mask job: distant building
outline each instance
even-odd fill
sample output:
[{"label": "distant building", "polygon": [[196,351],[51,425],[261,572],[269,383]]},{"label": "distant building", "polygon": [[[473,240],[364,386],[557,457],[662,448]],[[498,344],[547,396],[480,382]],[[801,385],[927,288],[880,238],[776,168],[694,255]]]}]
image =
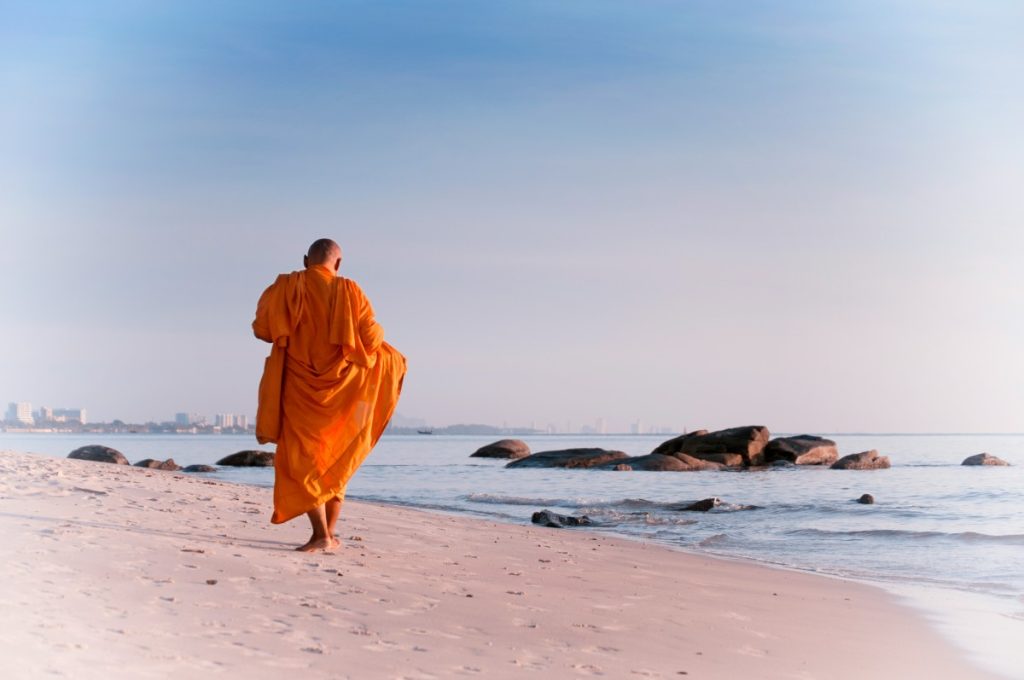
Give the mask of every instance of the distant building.
[{"label": "distant building", "polygon": [[86,424],[87,418],[86,409],[77,408],[52,409],[52,420],[58,422],[73,422],[77,421],[81,424]]},{"label": "distant building", "polygon": [[605,435],[607,430],[606,423],[604,418],[599,417],[595,420],[594,431],[597,434]]},{"label": "distant building", "polygon": [[34,421],[31,404],[30,402],[11,402],[8,407],[6,418],[7,422],[28,425],[33,425]]},{"label": "distant building", "polygon": [[205,417],[195,413],[180,412],[175,414],[174,422],[178,426],[186,427],[194,425],[205,425],[206,421]]},{"label": "distant building", "polygon": [[235,427],[235,416],[232,414],[217,414],[215,417],[214,425],[223,429],[227,429]]},{"label": "distant building", "polygon": [[630,434],[643,434],[643,426],[642,421],[638,420],[630,425]]},{"label": "distant building", "polygon": [[235,427],[242,429],[248,429],[248,419],[246,415],[238,415],[235,419]]},{"label": "distant building", "polygon": [[37,421],[42,422],[49,422],[54,420],[54,411],[52,408],[41,406],[38,412]]}]

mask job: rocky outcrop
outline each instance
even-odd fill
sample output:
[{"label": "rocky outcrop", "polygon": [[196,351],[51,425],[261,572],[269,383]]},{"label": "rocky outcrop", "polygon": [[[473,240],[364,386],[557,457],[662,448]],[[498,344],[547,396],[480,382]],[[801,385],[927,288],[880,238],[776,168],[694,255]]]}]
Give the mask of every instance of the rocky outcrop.
[{"label": "rocky outcrop", "polygon": [[166,461],[162,461],[153,459],[145,459],[133,464],[138,467],[168,471],[181,471],[181,466],[177,465],[173,459],[169,457]]},{"label": "rocky outcrop", "polygon": [[1008,466],[1009,463],[995,456],[986,453],[976,454],[977,455],[970,456],[963,461],[961,465],[968,466]]},{"label": "rocky outcrop", "polygon": [[764,450],[764,458],[766,463],[770,464],[779,460],[787,461],[797,465],[832,465],[838,458],[838,450],[834,441],[816,436],[804,434],[792,437],[777,438],[769,441]]},{"label": "rocky outcrop", "polygon": [[633,470],[640,471],[680,471],[684,472],[722,469],[723,465],[708,461],[701,460],[685,454],[674,456],[659,454],[649,454],[645,456],[629,457],[599,466],[600,469],[625,471]]},{"label": "rocky outcrop", "polygon": [[841,458],[831,465],[831,469],[852,470],[865,470],[886,469],[891,466],[888,456],[880,456],[876,450],[870,450],[864,452],[848,455]]},{"label": "rocky outcrop", "polygon": [[182,471],[188,473],[203,473],[216,472],[217,468],[213,466],[201,464],[195,464],[184,467]]},{"label": "rocky outcrop", "polygon": [[699,459],[731,465],[736,461],[736,457],[723,457],[722,453],[739,455],[741,463],[746,466],[759,466],[764,464],[764,450],[770,438],[770,433],[765,426],[743,426],[712,432],[701,430],[680,436],[662,443],[652,453],[667,455],[685,454]]},{"label": "rocky outcrop", "polygon": [[83,460],[121,465],[129,465],[129,461],[117,450],[101,445],[87,445],[74,450],[68,455],[68,459],[74,459]]},{"label": "rocky outcrop", "polygon": [[523,441],[515,439],[504,439],[484,446],[480,448],[469,457],[493,458],[504,459],[520,459],[529,456],[531,453],[529,446]]},{"label": "rocky outcrop", "polygon": [[681,511],[687,511],[706,512],[720,505],[721,503],[720,499],[716,497],[713,497],[689,503],[682,504],[671,508],[672,510]]},{"label": "rocky outcrop", "polygon": [[602,466],[602,468],[610,468],[618,470],[653,471],[690,471],[695,469],[675,457],[658,454],[650,454],[645,456],[631,457]]},{"label": "rocky outcrop", "polygon": [[256,450],[245,450],[230,455],[223,458],[215,463],[218,465],[240,467],[273,467],[275,453]]},{"label": "rocky outcrop", "polygon": [[868,505],[869,504],[874,504],[875,500],[873,495],[865,493],[857,499],[857,503]]},{"label": "rocky outcrop", "polygon": [[608,463],[621,461],[630,457],[623,452],[607,450],[599,448],[577,448],[539,452],[511,462],[506,465],[507,468],[531,468],[535,467],[546,468],[591,468]]},{"label": "rocky outcrop", "polygon": [[651,452],[666,455],[672,455],[683,450],[684,446],[690,445],[689,443],[708,435],[709,431],[701,429],[685,434],[663,442]]},{"label": "rocky outcrop", "polygon": [[560,528],[570,526],[582,526],[591,524],[591,520],[586,516],[572,516],[562,515],[545,509],[545,510],[534,512],[531,518],[532,523],[554,528]]}]

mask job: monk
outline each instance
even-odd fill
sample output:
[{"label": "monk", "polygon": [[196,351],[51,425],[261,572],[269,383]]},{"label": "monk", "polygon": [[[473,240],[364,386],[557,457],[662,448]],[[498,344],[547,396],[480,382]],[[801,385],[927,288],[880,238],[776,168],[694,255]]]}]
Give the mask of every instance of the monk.
[{"label": "monk", "polygon": [[341,248],[331,239],[318,239],[303,258],[304,270],[281,275],[260,297],[252,327],[257,338],[273,344],[260,383],[255,435],[261,444],[276,443],[273,523],[284,523],[305,513],[312,526],[312,536],[297,551],[332,551],[340,545],[335,530],[347,484],[383,433],[397,405],[406,369],[405,357],[383,340],[384,333],[365,294],[354,281],[337,276],[342,260]]}]

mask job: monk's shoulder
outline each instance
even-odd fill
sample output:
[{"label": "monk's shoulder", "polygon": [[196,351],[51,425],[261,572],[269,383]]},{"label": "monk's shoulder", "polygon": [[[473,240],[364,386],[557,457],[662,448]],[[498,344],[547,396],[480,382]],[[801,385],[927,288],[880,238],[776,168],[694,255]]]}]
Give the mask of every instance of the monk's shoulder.
[{"label": "monk's shoulder", "polygon": [[344,277],[337,277],[337,285],[344,291],[361,299],[366,299],[366,296],[362,289],[355,280]]}]

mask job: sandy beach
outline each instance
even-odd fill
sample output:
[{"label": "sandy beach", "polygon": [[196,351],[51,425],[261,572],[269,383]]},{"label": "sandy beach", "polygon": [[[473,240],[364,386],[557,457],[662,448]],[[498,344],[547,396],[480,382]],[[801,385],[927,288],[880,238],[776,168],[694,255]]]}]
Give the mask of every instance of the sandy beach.
[{"label": "sandy beach", "polygon": [[305,521],[270,526],[270,490],[168,472],[7,452],[0,454],[0,603],[0,677],[118,678],[219,677],[280,678],[294,672],[306,678],[576,677],[811,678],[993,678],[977,669],[915,613],[871,586],[751,564],[709,558],[595,533],[506,525],[376,504],[347,502],[340,525],[343,547],[334,554],[298,554],[290,549],[308,538]]}]

